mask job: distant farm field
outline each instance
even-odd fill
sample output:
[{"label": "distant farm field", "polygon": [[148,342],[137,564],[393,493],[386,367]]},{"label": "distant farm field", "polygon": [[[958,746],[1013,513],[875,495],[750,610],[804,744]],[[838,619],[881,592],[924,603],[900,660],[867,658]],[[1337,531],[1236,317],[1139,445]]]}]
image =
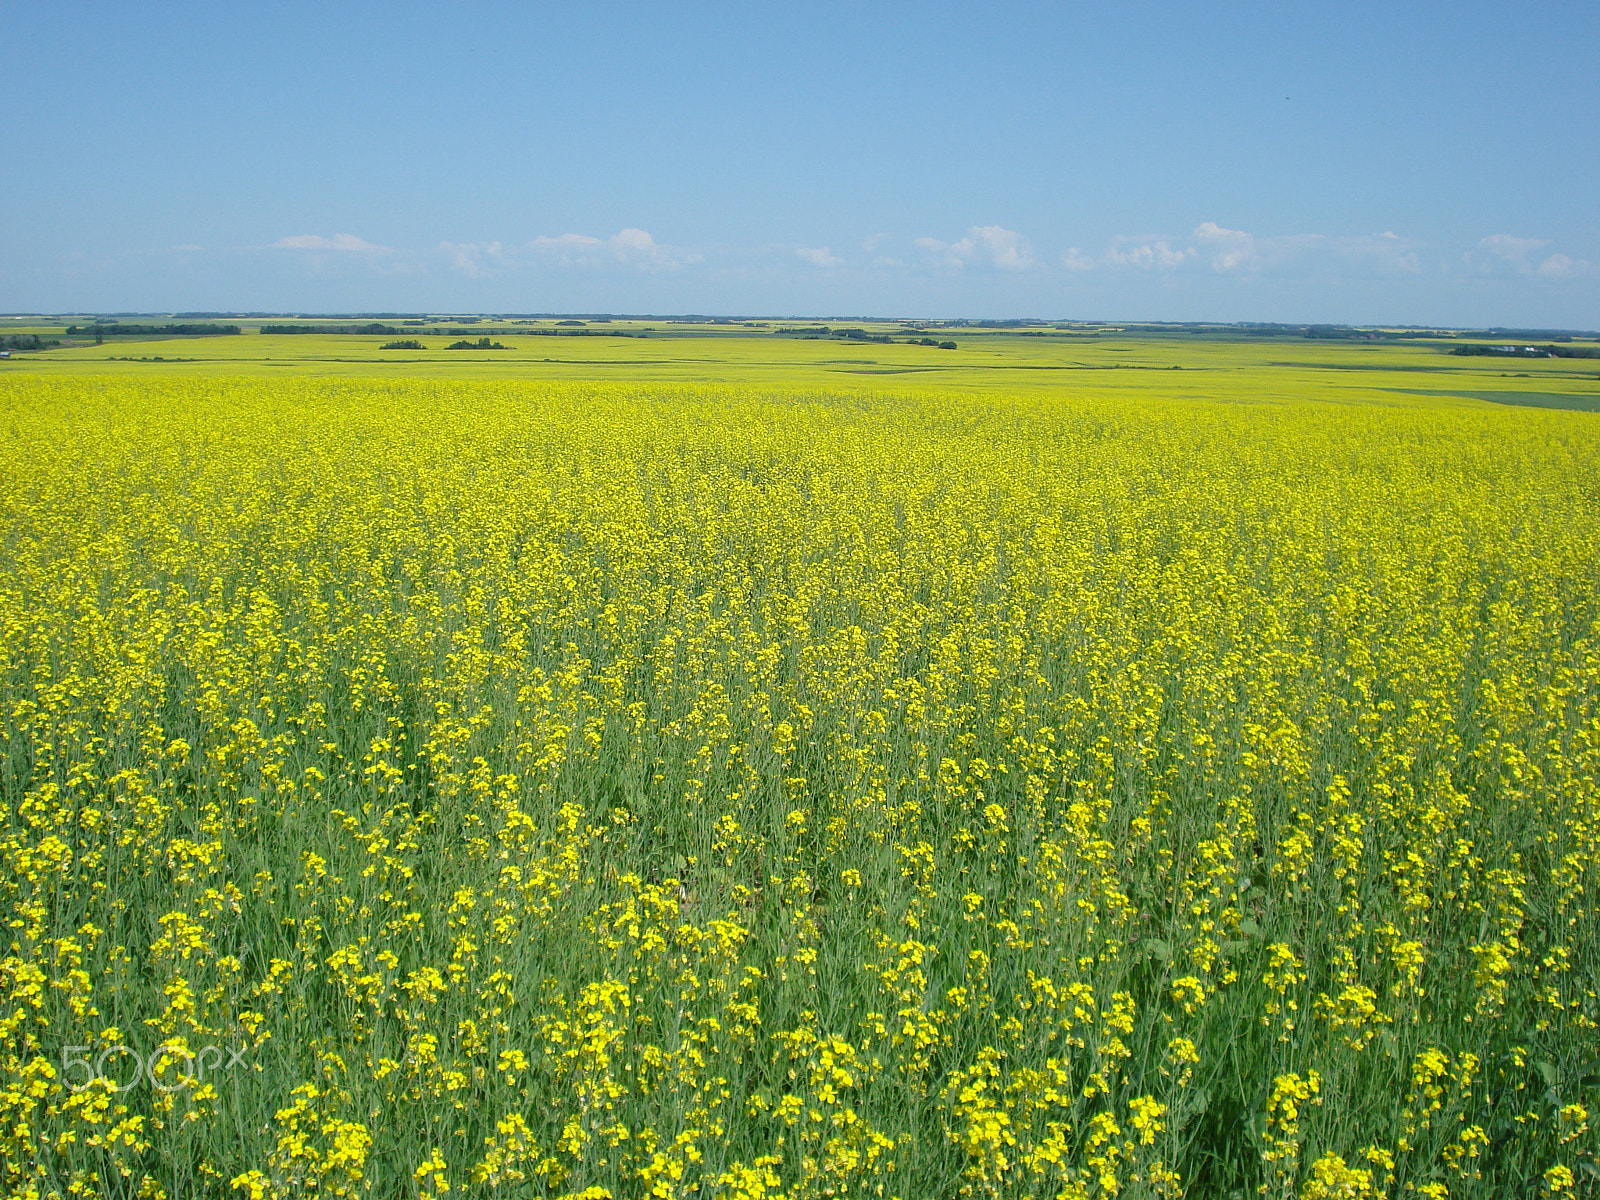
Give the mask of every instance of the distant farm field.
[{"label": "distant farm field", "polygon": [[[1600,424],[1594,415],[1398,393],[1313,365],[1346,348],[1301,347],[1304,368],[1268,375],[1284,348],[1134,347],[1115,368],[1111,352],[1007,342],[1018,383],[982,378],[963,349],[782,342],[791,376],[762,383],[748,347],[705,368],[713,381],[528,380],[486,363],[475,381],[386,367],[357,378],[89,360],[90,347],[0,377],[0,1174],[6,1196],[753,1197],[1488,1197],[1593,1194],[1600,1180]],[[1551,362],[1548,379],[1471,386],[1589,396],[1594,363]],[[947,385],[837,373],[843,358],[953,375]],[[1489,372],[1484,362],[1387,350],[1398,369]],[[244,336],[185,342],[177,354],[221,354]],[[645,356],[649,340],[616,339],[603,353]]]}]

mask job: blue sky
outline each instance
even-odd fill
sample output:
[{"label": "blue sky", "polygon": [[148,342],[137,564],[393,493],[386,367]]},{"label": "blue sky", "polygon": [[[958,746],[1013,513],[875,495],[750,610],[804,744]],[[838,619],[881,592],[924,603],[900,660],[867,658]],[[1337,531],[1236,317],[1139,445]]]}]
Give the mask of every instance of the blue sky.
[{"label": "blue sky", "polygon": [[516,311],[1259,320],[1600,328],[1600,4],[1441,4],[453,4],[425,4],[9,4],[0,10],[0,311]]}]

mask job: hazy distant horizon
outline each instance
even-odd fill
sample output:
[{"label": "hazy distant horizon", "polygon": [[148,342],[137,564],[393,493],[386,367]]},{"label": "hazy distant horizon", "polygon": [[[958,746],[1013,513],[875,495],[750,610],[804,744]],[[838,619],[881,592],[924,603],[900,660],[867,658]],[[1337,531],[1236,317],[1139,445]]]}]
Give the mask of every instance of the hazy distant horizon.
[{"label": "hazy distant horizon", "polygon": [[890,314],[537,312],[501,312],[425,309],[409,311],[318,312],[303,310],[145,310],[0,313],[0,321],[36,318],[50,320],[131,318],[177,320],[342,320],[349,321],[426,320],[430,321],[525,320],[649,321],[692,323],[791,322],[862,322],[880,324],[899,322],[937,326],[1167,326],[1175,328],[1209,326],[1224,329],[1274,328],[1377,329],[1509,336],[1515,334],[1600,338],[1600,330],[1543,326],[1462,326],[1389,322],[1184,321],[1137,317],[912,317]]}]

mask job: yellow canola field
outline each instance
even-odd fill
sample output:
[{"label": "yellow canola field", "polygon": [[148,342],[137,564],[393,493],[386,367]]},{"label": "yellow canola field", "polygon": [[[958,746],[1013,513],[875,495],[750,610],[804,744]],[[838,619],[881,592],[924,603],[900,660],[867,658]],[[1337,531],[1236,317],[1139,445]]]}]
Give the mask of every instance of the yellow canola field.
[{"label": "yellow canola field", "polygon": [[1380,406],[798,392],[712,385],[11,376],[0,382],[0,914],[0,1174],[6,1196],[753,1197],[1416,1197],[1592,1194],[1595,1188],[1600,950],[1600,428],[1589,414],[1396,401]]}]

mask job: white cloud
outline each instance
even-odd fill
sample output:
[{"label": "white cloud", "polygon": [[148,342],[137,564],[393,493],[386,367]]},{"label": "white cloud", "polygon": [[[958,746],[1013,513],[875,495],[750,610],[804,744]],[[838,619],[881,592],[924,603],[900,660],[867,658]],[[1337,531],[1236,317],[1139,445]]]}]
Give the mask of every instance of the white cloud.
[{"label": "white cloud", "polygon": [[1520,271],[1533,269],[1529,257],[1533,252],[1549,245],[1548,240],[1497,234],[1480,239],[1477,247],[1488,256],[1509,264]]},{"label": "white cloud", "polygon": [[602,239],[575,233],[566,233],[556,237],[540,236],[528,243],[530,249],[541,251],[581,250],[604,245]]},{"label": "white cloud", "polygon": [[1061,258],[1061,265],[1070,271],[1085,272],[1100,269],[1134,268],[1147,270],[1154,269],[1170,270],[1180,266],[1197,256],[1197,251],[1192,247],[1175,248],[1166,240],[1118,236],[1099,257],[1086,254],[1078,247],[1071,247]]},{"label": "white cloud", "polygon": [[202,251],[204,247],[194,244],[179,244],[168,247],[168,251],[179,252],[195,252]]},{"label": "white cloud", "polygon": [[837,266],[843,263],[843,259],[831,253],[829,247],[824,246],[819,248],[810,248],[802,247],[795,250],[797,257],[816,266],[826,268]]},{"label": "white cloud", "polygon": [[972,251],[973,243],[966,239],[958,243],[948,243],[929,237],[919,237],[914,244],[945,267],[959,268],[964,265],[966,255]]},{"label": "white cloud", "polygon": [[676,265],[675,255],[668,248],[657,244],[649,233],[640,229],[630,227],[620,231],[609,239],[609,245],[617,257],[626,261],[656,265]]},{"label": "white cloud", "polygon": [[453,268],[473,278],[485,278],[497,273],[503,264],[505,249],[502,243],[497,241],[485,243],[460,243],[442,242],[438,249],[448,257]]},{"label": "white cloud", "polygon": [[1357,274],[1398,275],[1413,274],[1421,270],[1420,260],[1411,242],[1390,231],[1377,234],[1337,237],[1320,234],[1297,234],[1260,237],[1241,230],[1228,229],[1208,220],[1197,227],[1192,235],[1216,272],[1267,273],[1307,273],[1330,269],[1354,270]]},{"label": "white cloud", "polygon": [[463,243],[442,242],[437,249],[446,256],[451,268],[475,278],[540,262],[567,268],[600,269],[622,265],[644,270],[668,270],[703,260],[701,255],[656,242],[648,232],[635,228],[626,228],[605,239],[573,232],[552,236],[542,235],[520,245],[499,242]]},{"label": "white cloud", "polygon": [[390,248],[373,244],[353,235],[340,233],[330,238],[312,234],[307,234],[285,237],[272,244],[271,248],[308,250],[337,251],[387,252]]},{"label": "white cloud", "polygon": [[1026,269],[1034,265],[1032,246],[1018,233],[995,225],[972,228],[971,233],[995,266],[1006,269],[1017,270]]},{"label": "white cloud", "polygon": [[[1023,233],[999,225],[971,226],[957,240],[917,237],[913,254],[895,253],[895,239],[883,233],[865,239],[865,253],[835,252],[830,245],[767,244],[759,249],[724,247],[702,251],[658,242],[648,231],[630,226],[605,237],[576,232],[540,236],[524,242],[441,242],[429,251],[394,251],[349,234],[291,236],[274,243],[274,248],[308,252],[307,262],[327,264],[315,256],[337,251],[375,271],[445,271],[478,280],[533,271],[571,270],[596,273],[665,274],[704,262],[712,253],[723,272],[747,267],[756,255],[782,255],[793,273],[844,269],[855,263],[883,272],[932,267],[944,272],[1149,274],[1159,276],[1214,274],[1241,279],[1390,278],[1419,274],[1423,255],[1414,242],[1392,231],[1348,237],[1309,233],[1261,235],[1207,219],[1184,234],[1117,235],[1099,248],[1074,246],[1043,261]],[[1600,265],[1561,253],[1543,239],[1495,235],[1481,240],[1466,256],[1472,270],[1493,276],[1522,276],[1555,282],[1597,276]],[[764,270],[786,273],[768,256]],[[199,252],[199,247],[173,247],[177,250]]]},{"label": "white cloud", "polygon": [[1550,240],[1497,234],[1480,239],[1475,250],[1463,256],[1464,261],[1482,273],[1492,275],[1534,275],[1546,279],[1567,279],[1587,276],[1593,269],[1593,264],[1586,260],[1574,258],[1559,252],[1542,256],[1538,253],[1551,245]]},{"label": "white cloud", "polygon": [[1222,272],[1230,271],[1243,267],[1248,270],[1260,265],[1260,258],[1256,250],[1255,239],[1252,235],[1243,231],[1224,228],[1212,221],[1207,221],[1196,227],[1192,235],[1207,248],[1213,269]]},{"label": "white cloud", "polygon": [[1572,278],[1588,275],[1593,269],[1593,264],[1586,260],[1572,258],[1564,254],[1556,253],[1544,259],[1536,269],[1538,275],[1548,278]]},{"label": "white cloud", "polygon": [[1024,270],[1035,266],[1035,261],[1031,245],[1021,234],[996,225],[969,228],[967,236],[955,242],[946,242],[930,237],[917,238],[915,244],[939,265],[947,268],[958,269],[973,261],[1008,270]]},{"label": "white cloud", "polygon": [[1097,256],[1076,247],[1072,247],[1059,259],[1062,266],[1072,272],[1107,270],[1174,271],[1204,264],[1216,273],[1249,276],[1261,274],[1310,274],[1338,270],[1368,275],[1412,274],[1421,269],[1413,244],[1391,232],[1351,237],[1302,234],[1263,237],[1208,221],[1199,224],[1187,239],[1119,235]]},{"label": "white cloud", "polygon": [[1393,275],[1418,273],[1421,269],[1421,263],[1418,255],[1410,242],[1390,230],[1379,234],[1329,239],[1328,246],[1334,254],[1349,263],[1360,265],[1379,274]]},{"label": "white cloud", "polygon": [[527,250],[567,266],[595,267],[617,262],[645,269],[675,269],[685,264],[702,261],[701,255],[658,243],[647,231],[631,227],[621,230],[607,240],[576,233],[566,233],[555,237],[540,236],[527,243]]},{"label": "white cloud", "polygon": [[1128,266],[1146,269],[1158,268],[1169,269],[1179,266],[1197,254],[1194,248],[1173,249],[1166,240],[1149,241],[1133,244],[1118,238],[1106,252],[1104,258],[1108,265],[1119,266]]},{"label": "white cloud", "polygon": [[537,256],[567,267],[592,267],[602,265],[610,256],[606,254],[606,244],[602,239],[575,233],[567,233],[555,237],[540,236],[527,243],[526,249]]}]

